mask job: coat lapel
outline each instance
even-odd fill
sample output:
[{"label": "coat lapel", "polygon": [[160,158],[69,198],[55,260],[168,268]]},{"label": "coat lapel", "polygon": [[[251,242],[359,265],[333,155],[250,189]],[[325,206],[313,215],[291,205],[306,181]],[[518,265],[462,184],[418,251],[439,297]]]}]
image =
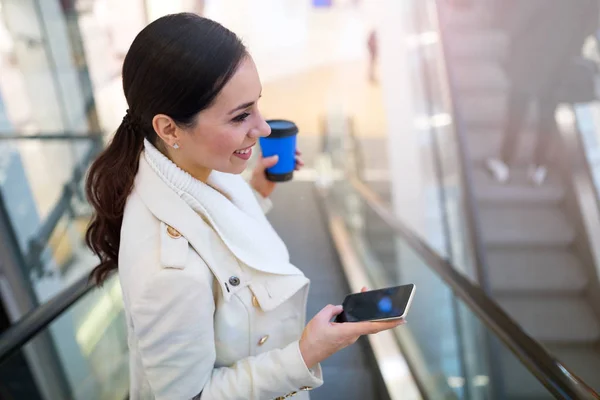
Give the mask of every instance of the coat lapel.
[{"label": "coat lapel", "polygon": [[[285,246],[264,216],[251,190],[241,177],[217,173],[210,182],[231,197],[232,201],[217,191],[204,184],[197,198],[198,210],[193,210],[184,199],[187,193],[177,193],[164,182],[151,167],[142,154],[135,184],[135,189],[149,209],[158,219],[178,230],[207,263],[209,263],[210,253],[216,250],[206,247],[207,221],[237,259],[250,268],[267,273],[281,275],[302,275],[304,274],[289,262],[289,255]],[[218,277],[221,265],[208,265]],[[225,275],[230,271],[221,271],[220,275]]]}]

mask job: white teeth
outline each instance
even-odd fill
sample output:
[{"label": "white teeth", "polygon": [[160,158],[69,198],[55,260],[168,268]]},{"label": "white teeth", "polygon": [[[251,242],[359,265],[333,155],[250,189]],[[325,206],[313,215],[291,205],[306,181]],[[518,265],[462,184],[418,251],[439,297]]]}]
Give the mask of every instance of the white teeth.
[{"label": "white teeth", "polygon": [[248,154],[250,151],[250,149],[246,149],[246,150],[235,151],[235,153],[240,154]]}]

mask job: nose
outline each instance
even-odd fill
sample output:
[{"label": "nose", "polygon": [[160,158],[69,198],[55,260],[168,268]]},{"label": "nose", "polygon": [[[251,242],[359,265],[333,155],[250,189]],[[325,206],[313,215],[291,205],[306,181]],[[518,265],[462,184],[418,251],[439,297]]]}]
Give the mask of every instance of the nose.
[{"label": "nose", "polygon": [[266,121],[262,116],[263,115],[259,115],[259,117],[258,122],[256,126],[250,130],[249,135],[250,137],[255,138],[266,137],[270,135],[271,133],[271,128]]}]

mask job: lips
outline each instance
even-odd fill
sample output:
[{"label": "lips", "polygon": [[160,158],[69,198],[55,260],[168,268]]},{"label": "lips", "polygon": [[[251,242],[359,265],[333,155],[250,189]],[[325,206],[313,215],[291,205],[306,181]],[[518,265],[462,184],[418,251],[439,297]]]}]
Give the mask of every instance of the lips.
[{"label": "lips", "polygon": [[244,160],[248,160],[251,157],[252,153],[252,147],[255,145],[253,145],[246,148],[240,150],[236,150],[233,154],[237,157],[238,157]]},{"label": "lips", "polygon": [[247,153],[251,152],[251,147],[241,150],[238,150],[233,153],[237,154],[249,154]]}]

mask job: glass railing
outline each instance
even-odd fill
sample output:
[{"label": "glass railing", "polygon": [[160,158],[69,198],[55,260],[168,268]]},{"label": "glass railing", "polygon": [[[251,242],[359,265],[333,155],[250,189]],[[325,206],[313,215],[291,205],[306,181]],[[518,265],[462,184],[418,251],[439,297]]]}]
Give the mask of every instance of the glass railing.
[{"label": "glass railing", "polygon": [[[106,282],[101,289],[93,288],[84,278],[68,289],[70,293],[62,293],[24,318],[14,331],[9,331],[0,339],[0,397],[4,399],[45,399],[122,400],[127,398],[129,386],[127,335],[120,286],[115,275]],[[60,304],[74,300],[73,304]],[[52,319],[54,312],[58,317]],[[43,328],[36,332],[37,327]]]},{"label": "glass railing", "polygon": [[85,198],[84,187],[85,174],[91,161],[103,146],[102,135],[49,135],[23,136],[17,135],[0,137],[0,172],[1,222],[14,239],[17,248],[10,249],[18,256],[3,261],[7,268],[18,269],[31,286],[35,304],[42,304],[61,290],[69,286],[80,277],[89,273],[96,260],[84,244],[84,234],[92,212]]},{"label": "glass railing", "polygon": [[480,244],[480,229],[478,223],[478,209],[474,199],[474,194],[472,172],[465,156],[465,138],[461,136],[461,121],[456,113],[447,75],[443,47],[439,31],[436,0],[410,1],[407,6],[411,20],[412,34],[407,38],[408,54],[412,67],[411,78],[417,116],[415,124],[415,133],[422,137],[428,162],[433,176],[431,187],[438,201],[443,248],[440,252],[440,246],[433,246],[437,251],[452,261],[456,268],[471,279],[485,287],[487,283],[486,272],[480,268],[483,254]]},{"label": "glass railing", "polygon": [[465,276],[396,218],[387,205],[376,193],[355,176],[346,176],[332,181],[331,185],[322,189],[329,217],[340,217],[344,222],[344,227],[351,239],[353,249],[367,272],[373,287],[382,287],[412,283],[416,285],[416,294],[405,326],[396,329],[395,334],[420,389],[426,398],[469,399],[543,398],[580,399],[593,399],[600,398],[587,385],[546,352],[540,344],[530,337],[495,303],[477,286],[473,285]]}]

